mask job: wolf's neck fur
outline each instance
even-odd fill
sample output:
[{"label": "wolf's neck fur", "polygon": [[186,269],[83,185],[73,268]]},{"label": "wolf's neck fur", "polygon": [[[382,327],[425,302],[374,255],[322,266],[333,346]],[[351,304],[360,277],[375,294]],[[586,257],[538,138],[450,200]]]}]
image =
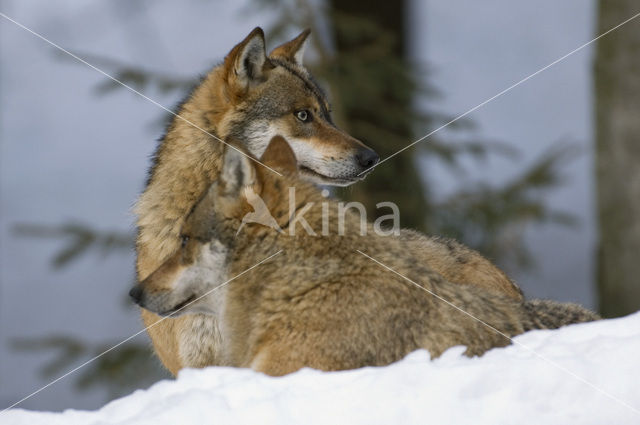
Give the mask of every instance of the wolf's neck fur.
[{"label": "wolf's neck fur", "polygon": [[134,208],[138,218],[137,257],[137,270],[139,278],[143,279],[161,265],[164,260],[179,247],[179,233],[185,218],[192,207],[219,172],[224,144],[202,131],[202,129],[224,140],[227,130],[231,106],[224,89],[222,70],[218,68],[208,76],[190,96],[178,111],[178,116],[173,121],[156,152],[156,162],[152,169],[148,184]]},{"label": "wolf's neck fur", "polygon": [[[347,239],[353,241],[368,238],[368,243],[377,238],[373,229],[373,225],[351,208],[341,211],[345,204],[336,199],[328,198],[322,195],[320,189],[313,184],[296,178],[281,178],[270,176],[268,178],[280,180],[274,185],[272,180],[264,185],[264,192],[260,194],[268,203],[269,213],[274,217],[280,228],[281,232],[258,223],[248,223],[237,233],[241,220],[224,222],[230,227],[229,232],[234,235],[234,250],[237,256],[243,257],[248,261],[241,264],[248,267],[276,251],[280,249],[304,249],[317,245],[319,239],[330,240],[338,244]],[[295,188],[294,200],[290,191],[291,186]],[[315,234],[307,232],[309,227]],[[359,242],[353,242],[355,246]],[[264,246],[269,247],[265,251]]]}]

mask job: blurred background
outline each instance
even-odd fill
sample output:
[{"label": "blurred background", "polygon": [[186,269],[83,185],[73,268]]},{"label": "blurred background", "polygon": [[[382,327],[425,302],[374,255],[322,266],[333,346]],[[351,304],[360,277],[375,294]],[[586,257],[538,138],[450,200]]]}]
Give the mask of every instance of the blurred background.
[{"label": "blurred background", "polygon": [[[305,62],[330,93],[337,123],[377,151],[384,158],[639,12],[634,0],[597,1],[421,0],[376,1],[300,0],[185,1],[115,0],[98,2],[3,0],[0,11],[169,108],[178,103],[192,85],[257,25],[266,29],[268,49],[310,27],[314,31]],[[579,302],[612,318],[640,309],[640,290],[634,280],[640,264],[636,259],[640,244],[640,145],[635,140],[640,128],[640,18],[590,45],[382,165],[361,184],[338,191],[337,196],[365,202],[373,219],[375,202],[394,201],[400,206],[402,226],[460,239],[502,266],[522,286],[527,296]],[[167,113],[12,23],[0,17],[0,407],[6,407],[142,328],[138,313],[125,296],[134,279],[134,218],[130,210],[143,186],[152,153],[167,121]],[[96,408],[109,400],[168,377],[150,351],[147,335],[142,334],[19,405],[31,409]]]}]

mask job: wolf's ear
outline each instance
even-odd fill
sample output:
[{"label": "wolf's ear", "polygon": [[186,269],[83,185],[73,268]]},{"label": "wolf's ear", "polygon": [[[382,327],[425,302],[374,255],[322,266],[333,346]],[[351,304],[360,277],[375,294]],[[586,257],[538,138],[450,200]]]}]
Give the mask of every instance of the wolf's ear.
[{"label": "wolf's ear", "polygon": [[310,33],[310,29],[306,29],[294,39],[277,47],[271,52],[270,57],[277,57],[282,58],[302,66],[303,64],[303,56],[307,43],[308,37]]},{"label": "wolf's ear", "polygon": [[250,82],[260,81],[264,78],[265,70],[269,64],[266,55],[264,33],[260,27],[256,27],[244,40],[234,47],[231,51],[225,58],[224,65],[227,71],[228,78],[235,81],[244,88],[248,86]]},{"label": "wolf's ear", "polygon": [[256,181],[255,168],[250,158],[239,150],[228,145],[224,154],[222,170],[220,176],[220,184],[221,195],[232,197],[239,197],[243,188],[253,185]]},{"label": "wolf's ear", "polygon": [[289,174],[293,174],[297,172],[298,166],[296,157],[292,149],[286,140],[281,136],[278,135],[273,137],[260,159],[262,163],[276,170]]}]

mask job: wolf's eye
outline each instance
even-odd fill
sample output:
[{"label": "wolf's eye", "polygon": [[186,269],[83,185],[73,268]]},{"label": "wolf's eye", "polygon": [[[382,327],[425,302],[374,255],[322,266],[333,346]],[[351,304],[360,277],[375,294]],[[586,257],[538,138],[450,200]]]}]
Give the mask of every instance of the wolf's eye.
[{"label": "wolf's eye", "polygon": [[307,110],[298,110],[300,111],[296,111],[295,114],[296,118],[301,121],[306,123],[311,121],[311,115],[309,111]]},{"label": "wolf's eye", "polygon": [[190,237],[186,235],[182,235],[184,236],[181,236],[181,247],[184,248],[188,242],[190,238]]}]

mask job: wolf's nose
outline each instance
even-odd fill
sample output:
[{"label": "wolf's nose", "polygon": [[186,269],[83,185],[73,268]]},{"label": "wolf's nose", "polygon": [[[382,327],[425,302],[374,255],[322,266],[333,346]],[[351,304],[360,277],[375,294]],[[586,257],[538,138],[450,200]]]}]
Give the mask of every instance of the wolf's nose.
[{"label": "wolf's nose", "polygon": [[136,304],[140,304],[141,298],[142,298],[143,290],[141,286],[140,285],[136,285],[130,290],[129,294]]},{"label": "wolf's nose", "polygon": [[362,148],[357,152],[356,157],[358,164],[365,168],[369,168],[377,164],[380,158],[376,152],[370,149],[366,148]]}]

